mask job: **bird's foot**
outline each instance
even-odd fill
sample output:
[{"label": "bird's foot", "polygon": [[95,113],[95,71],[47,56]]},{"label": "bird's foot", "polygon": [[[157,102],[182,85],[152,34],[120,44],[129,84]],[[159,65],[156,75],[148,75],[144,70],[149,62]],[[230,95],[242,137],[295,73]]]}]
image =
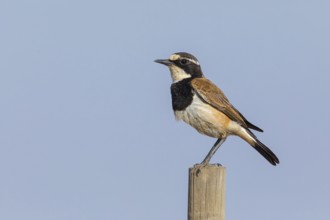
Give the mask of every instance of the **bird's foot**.
[{"label": "bird's foot", "polygon": [[198,163],[194,165],[194,169],[196,169],[196,173],[197,177],[201,172],[201,169],[205,168],[203,167],[212,166],[216,166],[218,167],[222,166],[220,163],[210,164],[208,162],[204,162],[204,160],[202,163]]},{"label": "bird's foot", "polygon": [[223,165],[219,163],[217,163],[211,164],[207,162],[200,162],[202,163],[198,163],[193,166],[195,167],[202,168],[208,166],[218,166],[219,167]]}]

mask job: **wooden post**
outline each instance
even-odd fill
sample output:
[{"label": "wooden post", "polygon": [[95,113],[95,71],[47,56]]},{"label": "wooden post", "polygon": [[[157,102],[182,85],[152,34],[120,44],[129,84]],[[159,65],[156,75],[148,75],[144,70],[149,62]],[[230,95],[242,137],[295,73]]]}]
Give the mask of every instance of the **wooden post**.
[{"label": "wooden post", "polygon": [[188,220],[225,220],[225,168],[216,164],[212,165],[203,166],[197,163],[195,166],[189,169],[188,210]]}]

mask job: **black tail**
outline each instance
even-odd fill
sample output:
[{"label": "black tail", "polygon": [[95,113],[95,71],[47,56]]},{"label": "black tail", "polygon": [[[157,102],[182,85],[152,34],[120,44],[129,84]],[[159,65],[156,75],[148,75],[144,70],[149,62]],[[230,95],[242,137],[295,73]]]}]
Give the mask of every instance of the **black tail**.
[{"label": "black tail", "polygon": [[277,157],[267,146],[260,142],[256,136],[248,129],[245,130],[251,135],[251,136],[253,140],[253,143],[249,142],[254,149],[256,149],[265,159],[269,161],[269,163],[270,163],[275,166],[280,163],[279,159]]},{"label": "black tail", "polygon": [[275,154],[266,146],[257,139],[255,139],[256,141],[253,147],[266,159],[273,165],[276,166],[278,163],[279,165],[279,160]]}]

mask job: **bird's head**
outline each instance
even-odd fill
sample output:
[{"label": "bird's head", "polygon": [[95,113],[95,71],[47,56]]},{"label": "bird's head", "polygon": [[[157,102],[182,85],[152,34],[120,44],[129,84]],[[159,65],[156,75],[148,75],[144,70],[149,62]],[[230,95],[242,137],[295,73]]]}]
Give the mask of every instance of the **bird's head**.
[{"label": "bird's head", "polygon": [[199,63],[197,59],[197,58],[190,54],[185,52],[178,52],[173,54],[168,58],[170,59],[159,59],[155,60],[155,62],[168,66],[170,70],[173,82],[177,82],[183,80],[181,79],[190,78],[203,77],[203,74]]}]

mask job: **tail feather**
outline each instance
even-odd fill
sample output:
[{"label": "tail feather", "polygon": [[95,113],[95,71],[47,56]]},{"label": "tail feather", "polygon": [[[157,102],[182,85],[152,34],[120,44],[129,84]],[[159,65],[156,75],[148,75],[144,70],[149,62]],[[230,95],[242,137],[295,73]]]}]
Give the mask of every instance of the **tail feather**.
[{"label": "tail feather", "polygon": [[278,163],[279,165],[279,160],[275,154],[266,146],[257,139],[253,147],[266,159],[273,165],[276,166]]},{"label": "tail feather", "polygon": [[[268,147],[258,140],[256,136],[248,129],[243,129],[241,130],[246,131],[242,133],[245,134],[245,135],[240,136],[244,139],[255,149],[267,160],[273,165],[276,166],[278,163],[279,165],[279,160],[277,157]],[[246,135],[247,133],[249,135]]]}]

